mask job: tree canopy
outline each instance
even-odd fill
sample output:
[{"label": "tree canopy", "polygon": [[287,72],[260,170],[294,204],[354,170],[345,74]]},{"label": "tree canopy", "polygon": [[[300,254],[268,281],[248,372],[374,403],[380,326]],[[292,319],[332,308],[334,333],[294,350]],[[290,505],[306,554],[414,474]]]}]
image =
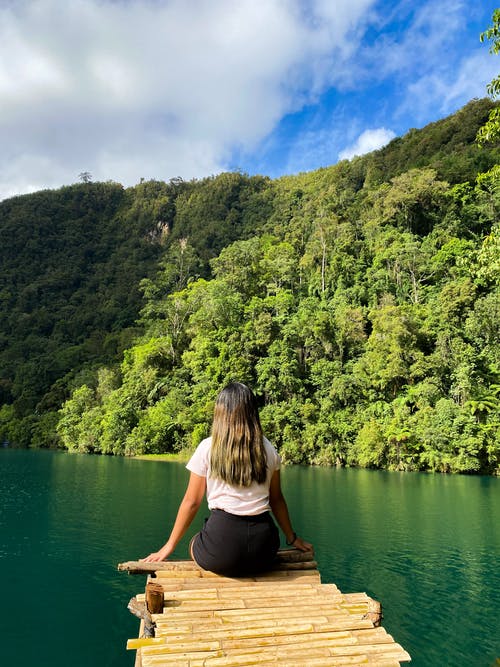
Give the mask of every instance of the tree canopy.
[{"label": "tree canopy", "polygon": [[500,468],[499,239],[500,184],[499,147],[493,144],[479,148],[474,138],[495,105],[489,100],[473,101],[454,115],[395,140],[379,151],[317,171],[277,179],[229,173],[197,181],[145,182],[126,190],[117,184],[87,183],[1,202],[0,221],[9,246],[4,250],[7,272],[2,276],[1,435],[15,442],[63,446],[71,450],[112,454],[163,453],[194,447],[209,431],[214,398],[223,385],[236,378],[253,386],[259,398],[264,430],[288,462],[461,472],[495,472]]},{"label": "tree canopy", "polygon": [[[479,130],[477,136],[478,143],[483,146],[488,143],[500,140],[500,109],[496,107],[490,111],[488,120]],[[492,18],[492,25],[480,35],[481,42],[490,41],[490,53],[497,56],[500,51],[500,9],[495,9]],[[487,91],[492,99],[498,99],[500,96],[500,74],[494,77],[487,87]]]}]

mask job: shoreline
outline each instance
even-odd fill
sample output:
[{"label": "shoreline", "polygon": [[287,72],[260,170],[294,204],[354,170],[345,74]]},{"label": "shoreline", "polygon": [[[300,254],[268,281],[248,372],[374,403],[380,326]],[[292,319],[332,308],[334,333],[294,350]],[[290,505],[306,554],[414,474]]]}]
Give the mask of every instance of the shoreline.
[{"label": "shoreline", "polygon": [[134,460],[157,461],[164,462],[170,462],[187,463],[193,453],[186,450],[183,450],[177,453],[153,454],[144,454],[134,455],[125,457]]}]

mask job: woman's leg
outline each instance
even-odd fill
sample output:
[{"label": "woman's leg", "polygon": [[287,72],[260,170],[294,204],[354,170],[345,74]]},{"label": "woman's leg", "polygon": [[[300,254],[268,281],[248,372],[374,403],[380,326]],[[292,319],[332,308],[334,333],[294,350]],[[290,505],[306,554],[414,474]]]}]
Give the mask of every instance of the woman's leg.
[{"label": "woman's leg", "polygon": [[248,524],[248,543],[247,556],[245,560],[244,566],[248,572],[257,572],[269,569],[273,563],[280,545],[279,532],[274,522],[269,514],[259,516],[257,520]]},{"label": "woman's leg", "polygon": [[195,541],[199,534],[200,533],[196,533],[191,539],[189,545],[189,553],[192,560],[196,563],[196,560],[193,553],[193,546]]},{"label": "woman's leg", "polygon": [[231,576],[236,572],[246,548],[246,521],[240,517],[235,516],[220,510],[213,510],[201,530],[192,542],[192,558],[201,568],[223,575]]},{"label": "woman's leg", "polygon": [[199,533],[191,540],[189,548],[192,559],[202,568],[225,576],[246,576],[263,571],[271,567],[279,547],[279,535],[276,525],[268,513],[256,516],[240,516],[232,515],[221,510],[213,510]]}]

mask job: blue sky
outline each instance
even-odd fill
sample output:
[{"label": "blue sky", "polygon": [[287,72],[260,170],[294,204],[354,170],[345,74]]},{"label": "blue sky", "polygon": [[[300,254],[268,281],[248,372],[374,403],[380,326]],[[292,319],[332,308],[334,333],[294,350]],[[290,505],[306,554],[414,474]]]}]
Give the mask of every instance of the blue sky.
[{"label": "blue sky", "polygon": [[420,127],[454,112],[473,97],[485,97],[485,84],[500,71],[500,59],[488,54],[488,46],[479,42],[479,34],[490,24],[493,11],[498,4],[494,2],[380,2],[371,4],[372,16],[349,62],[352,66],[352,75],[346,74],[342,81],[327,88],[316,98],[294,113],[286,114],[256,154],[235,156],[235,165],[240,158],[242,169],[250,172],[261,171],[272,176],[309,170],[337,162],[340,158],[378,147],[394,136],[401,136],[413,127]]},{"label": "blue sky", "polygon": [[231,0],[0,0],[0,198],[76,182],[81,171],[89,171],[95,180],[114,180],[130,186],[142,179],[197,178],[233,169],[275,177],[323,167],[379,147],[394,137],[454,112],[474,97],[485,97],[487,83],[499,73],[500,58],[489,54],[478,34],[489,26],[496,2],[479,0]]}]

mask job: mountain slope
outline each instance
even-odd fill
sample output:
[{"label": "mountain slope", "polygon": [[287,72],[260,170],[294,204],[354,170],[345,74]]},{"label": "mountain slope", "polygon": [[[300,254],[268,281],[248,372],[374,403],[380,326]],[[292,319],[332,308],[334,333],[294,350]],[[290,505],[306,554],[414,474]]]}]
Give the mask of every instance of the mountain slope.
[{"label": "mountain slope", "polygon": [[[498,187],[497,172],[491,171],[476,182],[476,175],[499,163],[499,147],[478,148],[473,140],[492,103],[483,99],[471,102],[455,115],[409,133],[377,152],[316,171],[277,179],[230,173],[195,181],[145,182],[127,190],[114,183],[86,183],[0,202],[1,261],[0,302],[0,436],[22,444],[55,442],[60,407],[77,410],[59,431],[65,446],[101,451],[138,451],[153,445],[160,450],[187,445],[206,425],[207,401],[226,373],[244,375],[261,391],[269,428],[279,441],[281,428],[309,434],[309,453],[298,450],[291,434],[285,442],[290,460],[373,462],[359,442],[362,407],[380,400],[390,413],[392,402],[406,394],[405,383],[437,383],[433,400],[468,402],[496,383],[487,363],[493,353],[484,309],[493,308],[494,248]],[[374,333],[414,342],[390,371],[382,367]],[[450,359],[459,360],[463,345],[472,356],[467,389],[457,389]],[[482,333],[483,359],[470,339],[474,326]],[[79,441],[75,424],[94,434],[91,445]],[[435,309],[447,308],[443,331],[431,317]],[[330,395],[329,382],[344,399],[317,397],[315,386]],[[332,414],[346,426],[344,436],[332,433]],[[328,453],[327,440],[345,442],[335,454]],[[103,433],[100,424],[118,424],[120,430]],[[377,442],[384,428],[374,426],[370,437]],[[393,465],[387,456],[380,456],[381,465]],[[319,417],[309,405],[322,405]],[[422,371],[408,370],[409,359]],[[483,247],[483,236],[494,240]]]}]

